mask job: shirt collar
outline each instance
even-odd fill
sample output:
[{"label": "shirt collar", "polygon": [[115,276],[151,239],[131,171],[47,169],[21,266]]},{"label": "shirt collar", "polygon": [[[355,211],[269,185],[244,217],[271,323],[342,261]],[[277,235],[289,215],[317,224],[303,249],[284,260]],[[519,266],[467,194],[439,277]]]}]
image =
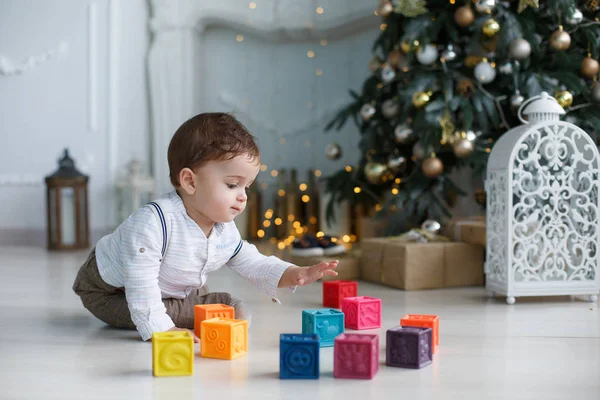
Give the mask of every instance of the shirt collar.
[{"label": "shirt collar", "polygon": [[[189,216],[182,200],[176,190],[172,190],[168,196],[174,206],[174,209],[178,212],[182,212],[185,217],[190,219],[195,223]],[[222,234],[225,228],[225,224],[223,223],[216,222],[213,228],[213,232],[218,234],[218,236]]]}]

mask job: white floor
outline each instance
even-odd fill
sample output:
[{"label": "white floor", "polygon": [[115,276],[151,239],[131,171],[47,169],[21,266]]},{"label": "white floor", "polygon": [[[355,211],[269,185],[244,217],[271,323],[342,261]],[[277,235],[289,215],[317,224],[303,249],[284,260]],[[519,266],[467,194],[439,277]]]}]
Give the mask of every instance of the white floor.
[{"label": "white floor", "polygon": [[[196,357],[194,377],[153,378],[151,366],[151,345],[140,340],[135,332],[108,328],[86,312],[70,288],[76,272],[86,253],[50,254],[39,248],[0,248],[0,322],[0,398],[5,399],[196,399],[219,395],[229,399],[357,399],[525,399],[600,400],[600,315],[597,304],[561,298],[526,300],[518,299],[516,305],[508,307],[502,299],[492,300],[486,298],[483,288],[406,292],[367,283],[359,283],[359,294],[383,298],[384,328],[374,331],[381,334],[380,372],[372,381],[333,379],[332,348],[321,349],[321,379],[313,381],[283,381],[278,379],[279,359],[279,332],[301,332],[301,309],[320,307],[321,284],[300,288],[296,294],[281,292],[283,305],[279,306],[228,270],[220,270],[209,282],[212,290],[229,290],[249,301],[253,310],[249,355],[233,362]],[[385,366],[385,330],[398,325],[400,317],[407,313],[428,313],[440,315],[441,348],[432,365],[420,370],[396,369]]]}]

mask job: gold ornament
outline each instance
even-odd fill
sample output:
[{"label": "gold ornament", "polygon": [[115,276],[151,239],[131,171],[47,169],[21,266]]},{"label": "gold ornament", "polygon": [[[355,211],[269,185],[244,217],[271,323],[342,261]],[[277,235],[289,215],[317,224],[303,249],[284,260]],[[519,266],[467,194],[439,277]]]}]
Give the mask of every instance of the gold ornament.
[{"label": "gold ornament", "polygon": [[475,202],[481,206],[485,206],[487,198],[485,190],[481,189],[476,189],[473,194],[473,195]]},{"label": "gold ornament", "polygon": [[457,84],[457,91],[464,96],[468,96],[472,94],[475,90],[475,86],[472,80],[468,79],[461,79]]},{"label": "gold ornament", "polygon": [[369,183],[374,184],[378,184],[382,182],[382,179],[387,170],[387,166],[383,164],[374,162],[368,162],[364,168],[364,173],[366,178]]},{"label": "gold ornament", "polygon": [[588,55],[588,57],[584,58],[582,62],[581,68],[581,72],[584,77],[591,79],[598,74],[599,70],[600,70],[600,66],[599,62]]},{"label": "gold ornament", "polygon": [[417,108],[421,108],[425,106],[430,100],[432,93],[433,92],[415,92],[412,97],[412,101],[413,105]]},{"label": "gold ornament", "polygon": [[591,11],[595,11],[599,6],[599,1],[597,0],[587,0],[586,3],[586,8]]},{"label": "gold ornament", "polygon": [[400,47],[403,53],[404,52],[406,54],[410,53],[410,52],[412,49],[411,43],[410,42],[405,40],[406,41],[402,41]]},{"label": "gold ornament", "polygon": [[473,11],[469,5],[464,6],[460,7],[455,11],[454,18],[456,24],[461,27],[466,27],[471,25],[474,21],[475,15]]},{"label": "gold ornament", "polygon": [[453,145],[453,150],[455,155],[459,158],[464,158],[469,156],[473,153],[474,149],[474,145],[471,141],[466,138],[459,138]]},{"label": "gold ornament", "polygon": [[564,31],[562,26],[559,26],[559,29],[552,33],[550,40],[550,46],[555,50],[559,51],[563,51],[568,49],[571,43],[571,38],[569,34],[565,31]]},{"label": "gold ornament", "polygon": [[518,11],[518,13],[522,13],[527,7],[530,7],[538,9],[539,7],[539,0],[519,0]]},{"label": "gold ornament", "polygon": [[398,50],[393,50],[388,53],[387,59],[388,63],[388,64],[394,68],[398,68],[399,65],[403,59],[403,57],[402,53]]},{"label": "gold ornament", "polygon": [[567,108],[571,106],[573,102],[573,96],[569,91],[565,90],[555,91],[554,96],[560,106],[564,108]]},{"label": "gold ornament", "polygon": [[487,37],[491,37],[497,34],[500,30],[500,25],[495,19],[491,18],[487,20],[486,20],[483,25],[482,27],[482,31]]},{"label": "gold ornament", "polygon": [[342,150],[338,143],[331,143],[326,147],[325,152],[328,159],[333,160],[338,160],[342,155]]},{"label": "gold ornament", "polygon": [[441,160],[434,155],[427,158],[422,162],[421,168],[424,175],[429,178],[435,178],[442,174],[444,169],[444,166]]},{"label": "gold ornament", "polygon": [[388,16],[392,13],[394,9],[393,4],[389,1],[384,1],[380,6],[378,10],[378,14],[383,17],[387,17]]},{"label": "gold ornament", "polygon": [[469,68],[473,68],[477,65],[482,62],[484,58],[483,56],[475,55],[469,55],[465,57],[465,65]]},{"label": "gold ornament", "polygon": [[426,6],[426,0],[398,0],[397,4],[394,10],[397,13],[401,14],[406,17],[416,17],[420,15],[428,13],[429,11]]},{"label": "gold ornament", "polygon": [[443,145],[452,141],[452,135],[454,134],[455,128],[450,113],[448,109],[446,109],[443,116],[440,118],[439,122],[442,132],[442,138],[439,143]]}]

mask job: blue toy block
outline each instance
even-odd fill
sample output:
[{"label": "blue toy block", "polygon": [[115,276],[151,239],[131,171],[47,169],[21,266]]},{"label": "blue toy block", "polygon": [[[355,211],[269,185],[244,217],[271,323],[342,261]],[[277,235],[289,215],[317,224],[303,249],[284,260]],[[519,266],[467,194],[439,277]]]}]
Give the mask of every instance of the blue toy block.
[{"label": "blue toy block", "polygon": [[319,337],[315,334],[280,334],[280,379],[319,379],[320,374],[319,357]]},{"label": "blue toy block", "polygon": [[334,345],[334,341],[336,337],[344,332],[344,313],[338,310],[327,308],[322,309],[310,310],[303,310],[302,315],[302,334],[317,334],[320,341],[320,347],[330,347]]}]

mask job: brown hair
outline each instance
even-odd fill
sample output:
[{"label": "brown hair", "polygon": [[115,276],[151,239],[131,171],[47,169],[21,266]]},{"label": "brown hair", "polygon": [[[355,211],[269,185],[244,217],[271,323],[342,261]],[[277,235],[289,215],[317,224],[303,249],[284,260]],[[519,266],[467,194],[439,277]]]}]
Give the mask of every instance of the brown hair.
[{"label": "brown hair", "polygon": [[177,130],[171,140],[168,150],[168,160],[170,180],[174,187],[179,187],[179,173],[184,167],[194,170],[210,161],[219,160],[228,160],[240,155],[246,154],[253,159],[260,156],[258,148],[254,138],[243,125],[232,115],[225,113],[203,113],[195,116],[183,123]]}]

